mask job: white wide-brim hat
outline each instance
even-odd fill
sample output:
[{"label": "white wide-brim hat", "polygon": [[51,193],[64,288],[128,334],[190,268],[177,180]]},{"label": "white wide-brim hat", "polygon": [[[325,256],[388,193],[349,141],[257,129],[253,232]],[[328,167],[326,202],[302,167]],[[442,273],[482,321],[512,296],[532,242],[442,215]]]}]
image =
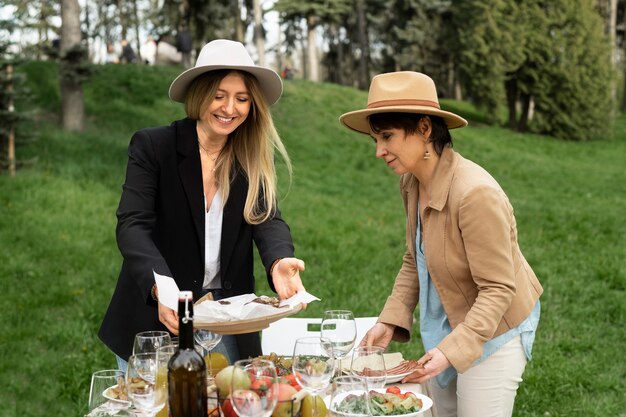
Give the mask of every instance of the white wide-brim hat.
[{"label": "white wide-brim hat", "polygon": [[283,89],[281,77],[272,69],[255,65],[242,43],[224,39],[217,39],[205,45],[198,56],[195,66],[181,73],[171,84],[169,90],[169,96],[173,101],[184,102],[188,88],[194,79],[201,74],[211,71],[223,69],[228,69],[244,71],[249,73],[256,77],[268,105],[274,104],[281,96]]},{"label": "white wide-brim hat", "polygon": [[379,74],[373,78],[369,90],[367,108],[346,113],[340,116],[339,121],[347,127],[360,133],[370,134],[369,116],[378,113],[415,113],[442,117],[449,129],[465,127],[468,123],[465,119],[451,112],[441,110],[434,81],[428,76],[422,73],[407,71]]}]

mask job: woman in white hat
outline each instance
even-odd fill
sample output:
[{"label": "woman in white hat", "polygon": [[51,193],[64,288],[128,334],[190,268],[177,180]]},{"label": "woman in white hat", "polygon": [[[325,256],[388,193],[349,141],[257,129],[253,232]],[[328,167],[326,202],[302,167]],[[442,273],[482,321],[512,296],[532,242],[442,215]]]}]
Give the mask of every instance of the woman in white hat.
[{"label": "woman in white hat", "polygon": [[449,129],[465,127],[467,123],[463,118],[440,108],[434,83],[430,77],[417,72],[396,72],[375,76],[370,87],[367,108],[343,114],[339,121],[349,128],[372,137],[376,145],[376,157],[381,158],[401,179],[401,192],[407,217],[406,226],[407,251],[393,288],[375,326],[366,335],[360,344],[386,347],[391,339],[408,342],[413,324],[413,312],[419,303],[421,337],[426,353],[417,361],[420,365],[403,382],[428,383],[428,392],[433,398],[437,416],[508,416],[512,414],[515,395],[531,350],[539,317],[539,297],[543,290],[534,273],[522,254],[518,244],[515,218],[509,200],[494,178],[482,168],[454,151]]},{"label": "woman in white hat", "polygon": [[[202,47],[195,66],[181,73],[170,86],[169,95],[172,100],[184,103],[187,117],[168,126],[139,130],[131,139],[126,177],[118,209],[117,240],[123,259],[117,286],[98,335],[116,355],[121,367],[131,353],[135,334],[142,331],[166,329],[176,335],[178,331],[177,313],[159,302],[153,272],[173,277],[180,290],[193,290],[195,300],[212,291],[214,299],[254,292],[253,259],[253,241],[258,249],[270,285],[283,300],[304,289],[299,273],[304,267],[304,262],[294,257],[294,248],[289,230],[278,209],[274,149],[279,151],[290,172],[291,168],[287,153],[274,127],[269,108],[282,95],[282,81],[276,72],[268,68],[256,66],[241,43],[228,40],[215,40]],[[216,350],[226,352],[230,363],[241,357],[257,356],[261,353],[259,333],[224,337]]]}]

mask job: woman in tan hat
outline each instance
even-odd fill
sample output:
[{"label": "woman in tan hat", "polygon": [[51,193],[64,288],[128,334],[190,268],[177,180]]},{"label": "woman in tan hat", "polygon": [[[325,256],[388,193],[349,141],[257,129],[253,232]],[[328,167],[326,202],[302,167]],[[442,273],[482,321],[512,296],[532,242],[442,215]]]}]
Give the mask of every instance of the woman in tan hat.
[{"label": "woman in tan hat", "polygon": [[[268,68],[256,66],[241,43],[228,40],[215,40],[204,46],[194,67],[183,72],[172,83],[169,91],[170,99],[184,103],[187,117],[162,127],[140,130],[134,134],[129,145],[126,177],[118,210],[117,240],[123,259],[117,286],[99,332],[100,338],[117,356],[121,368],[131,353],[135,333],[148,330],[167,330],[176,335],[178,331],[177,313],[159,302],[153,272],[173,277],[180,289],[193,291],[195,301],[210,291],[215,299],[254,292],[253,259],[253,241],[257,247],[271,286],[283,300],[304,289],[298,272],[304,269],[304,262],[296,258],[290,232],[278,209],[274,149],[280,152],[290,172],[291,168],[287,153],[274,127],[269,108],[282,95],[282,81],[276,72]],[[231,363],[241,357],[257,356],[261,353],[259,333],[225,337],[215,350],[226,352]]]},{"label": "woman in tan hat", "polygon": [[513,210],[505,193],[489,173],[453,150],[449,129],[465,127],[467,123],[462,117],[440,109],[434,82],[426,75],[414,72],[396,72],[375,76],[371,83],[367,108],[343,114],[339,121],[349,128],[372,137],[376,145],[376,157],[380,158],[400,177],[401,192],[407,217],[406,241],[407,250],[393,288],[375,326],[370,329],[360,344],[386,347],[392,339],[405,342],[410,339],[415,307],[419,304],[421,338],[426,352],[418,361],[420,366],[402,382],[427,383],[437,416],[508,416],[512,414],[515,395],[531,350],[539,318],[539,298],[543,289],[519,248]]}]

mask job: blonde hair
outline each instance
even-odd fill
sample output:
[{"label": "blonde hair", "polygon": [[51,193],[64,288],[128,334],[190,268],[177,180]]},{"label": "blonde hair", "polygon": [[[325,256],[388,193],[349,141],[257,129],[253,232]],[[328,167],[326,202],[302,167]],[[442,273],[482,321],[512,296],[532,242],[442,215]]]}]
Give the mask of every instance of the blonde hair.
[{"label": "blonde hair", "polygon": [[187,92],[185,102],[185,110],[188,117],[198,121],[214,99],[219,85],[223,78],[232,72],[242,75],[251,99],[250,111],[246,119],[235,131],[230,134],[224,147],[216,161],[215,178],[224,205],[228,199],[231,180],[236,163],[240,166],[248,181],[248,188],[244,211],[244,219],[250,224],[260,224],[273,216],[277,208],[277,179],[274,161],[274,151],[278,150],[287,168],[290,181],[292,176],[292,166],[286,150],[275,128],[269,108],[255,77],[249,73],[236,70],[215,70],[198,76],[191,84]]}]

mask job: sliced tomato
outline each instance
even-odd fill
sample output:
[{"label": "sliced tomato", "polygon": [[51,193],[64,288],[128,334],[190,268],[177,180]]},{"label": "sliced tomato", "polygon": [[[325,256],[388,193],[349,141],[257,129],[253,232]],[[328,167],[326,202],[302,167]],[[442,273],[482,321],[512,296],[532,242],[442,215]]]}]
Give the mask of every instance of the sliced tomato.
[{"label": "sliced tomato", "polygon": [[264,379],[256,379],[251,385],[251,390],[255,391],[258,394],[262,396],[269,391],[271,384],[272,383]]},{"label": "sliced tomato", "polygon": [[401,393],[401,391],[399,387],[397,386],[391,386],[386,389],[386,393],[396,394],[397,395]]}]

